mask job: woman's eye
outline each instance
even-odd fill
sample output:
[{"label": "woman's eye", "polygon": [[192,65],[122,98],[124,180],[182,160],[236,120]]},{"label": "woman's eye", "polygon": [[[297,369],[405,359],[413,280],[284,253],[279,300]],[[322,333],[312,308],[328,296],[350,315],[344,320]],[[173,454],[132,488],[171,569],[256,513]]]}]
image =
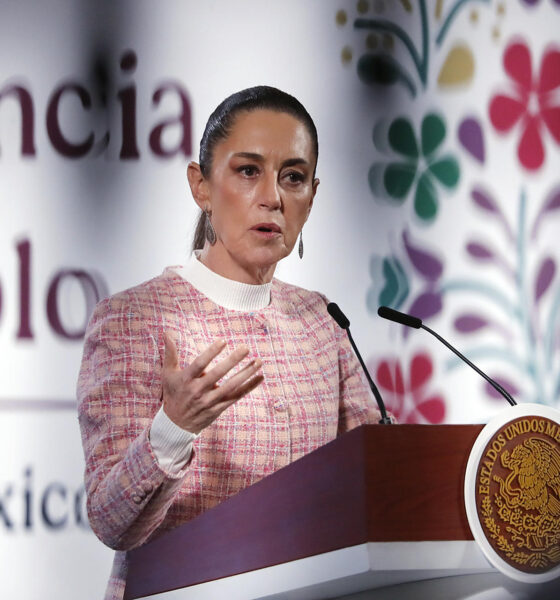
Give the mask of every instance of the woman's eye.
[{"label": "woman's eye", "polygon": [[244,165],[238,168],[238,172],[247,177],[252,177],[258,174],[258,168],[252,165]]},{"label": "woman's eye", "polygon": [[290,183],[300,183],[304,181],[305,179],[304,175],[301,173],[296,171],[292,171],[287,173],[286,177],[287,177]]}]

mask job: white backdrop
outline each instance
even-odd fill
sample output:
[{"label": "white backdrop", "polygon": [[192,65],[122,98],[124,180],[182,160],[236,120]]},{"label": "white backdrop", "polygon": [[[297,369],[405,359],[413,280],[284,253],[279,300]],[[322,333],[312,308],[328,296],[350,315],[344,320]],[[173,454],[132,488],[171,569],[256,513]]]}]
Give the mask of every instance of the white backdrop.
[{"label": "white backdrop", "polygon": [[[482,421],[500,406],[484,399],[475,376],[460,369],[447,374],[442,366],[448,355],[427,340],[411,341],[367,311],[366,298],[371,284],[369,257],[396,249],[403,228],[410,220],[416,239],[438,247],[450,272],[465,268],[462,231],[482,226],[466,207],[472,178],[481,176],[473,162],[461,161],[462,178],[451,200],[441,200],[441,218],[429,227],[414,222],[410,212],[373,199],[366,174],[376,157],[371,130],[379,117],[406,114],[418,124],[427,109],[445,109],[449,127],[448,146],[457,151],[456,129],[466,106],[487,121],[485,90],[506,78],[500,65],[505,38],[522,30],[532,38],[536,53],[557,30],[558,12],[547,6],[527,17],[521,3],[509,3],[498,41],[489,34],[499,17],[494,3],[479,8],[477,29],[468,10],[456,20],[455,39],[468,38],[477,50],[476,76],[457,95],[442,93],[436,78],[446,54],[434,55],[434,67],[424,92],[413,100],[398,90],[367,87],[357,76],[355,59],[365,38],[350,22],[366,9],[404,20],[415,41],[421,34],[399,2],[346,2],[342,0],[227,1],[145,0],[93,1],[67,0],[0,0],[0,519],[0,596],[22,600],[91,600],[102,597],[112,555],[89,531],[84,515],[82,479],[83,461],[73,394],[83,346],[80,335],[90,311],[92,298],[139,283],[186,259],[196,213],[186,182],[186,163],[197,156],[199,140],[208,114],[229,93],[252,85],[270,84],[292,93],[302,101],[316,121],[320,139],[319,190],[311,217],[304,231],[305,257],[288,257],[276,273],[281,278],[325,293],[340,304],[351,319],[354,337],[373,366],[384,355],[412,356],[419,348],[429,347],[436,370],[434,387],[445,391],[447,422]],[[515,140],[488,138],[486,176],[498,190],[514,198],[527,175],[514,164]],[[556,178],[558,149],[548,140],[548,158],[539,179],[529,179],[529,193],[542,196]],[[159,156],[148,139],[156,127],[169,119],[176,123],[165,127],[161,143],[172,156]],[[556,254],[557,221],[541,244]],[[452,337],[450,322],[439,316],[432,325]],[[167,85],[160,102],[153,104],[153,93]],[[137,65],[120,63],[132,50]],[[337,19],[338,11],[344,10],[349,22]],[[354,53],[350,61],[341,58],[348,49]],[[23,119],[21,105],[32,102]],[[179,150],[181,140],[192,152]],[[379,44],[392,45],[380,35]]]}]

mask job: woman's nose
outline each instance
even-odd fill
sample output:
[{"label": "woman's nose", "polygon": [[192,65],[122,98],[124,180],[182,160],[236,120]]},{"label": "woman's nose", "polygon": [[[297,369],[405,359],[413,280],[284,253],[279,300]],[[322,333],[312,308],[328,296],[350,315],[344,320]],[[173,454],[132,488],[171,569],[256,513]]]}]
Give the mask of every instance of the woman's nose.
[{"label": "woman's nose", "polygon": [[262,179],[262,185],[259,196],[259,204],[264,208],[272,210],[279,209],[282,205],[282,200],[279,185],[275,174],[271,174]]}]

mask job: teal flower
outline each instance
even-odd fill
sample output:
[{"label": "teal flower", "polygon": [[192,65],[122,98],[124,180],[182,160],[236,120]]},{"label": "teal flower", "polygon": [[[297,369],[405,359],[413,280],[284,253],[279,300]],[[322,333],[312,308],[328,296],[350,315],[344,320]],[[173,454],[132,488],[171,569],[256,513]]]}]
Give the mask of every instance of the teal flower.
[{"label": "teal flower", "polygon": [[378,255],[371,256],[369,268],[372,284],[368,290],[367,295],[366,302],[368,309],[372,314],[376,314],[379,306],[383,305],[398,309],[402,306],[409,293],[409,285],[407,276],[403,267],[397,257],[393,256],[382,257]]},{"label": "teal flower", "polygon": [[421,146],[419,147],[412,124],[408,119],[402,117],[394,120],[388,129],[388,144],[393,151],[403,157],[403,159],[386,163],[374,163],[370,169],[369,176],[370,188],[374,194],[387,197],[399,206],[404,203],[412,187],[416,185],[414,195],[414,211],[422,221],[431,221],[436,217],[438,209],[438,192],[435,181],[450,190],[455,188],[459,180],[460,171],[458,162],[452,154],[440,156],[436,153],[447,135],[444,120],[436,114],[429,114],[424,117],[421,127]]}]

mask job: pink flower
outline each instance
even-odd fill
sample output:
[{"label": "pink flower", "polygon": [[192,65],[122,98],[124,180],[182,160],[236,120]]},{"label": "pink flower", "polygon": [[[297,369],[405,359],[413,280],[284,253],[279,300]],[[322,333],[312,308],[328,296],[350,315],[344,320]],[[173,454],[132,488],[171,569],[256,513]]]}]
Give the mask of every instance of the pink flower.
[{"label": "pink flower", "polygon": [[542,139],[543,125],[548,129],[556,142],[560,144],[560,105],[554,103],[553,93],[560,85],[560,50],[550,48],[546,50],[542,59],[538,80],[533,77],[530,49],[523,42],[514,42],[507,47],[504,54],[504,68],[513,81],[512,95],[495,95],[490,102],[489,115],[493,126],[500,132],[507,132],[520,121],[522,132],[518,148],[518,156],[521,163],[527,170],[535,170],[541,167],[545,156],[545,152]]},{"label": "pink flower", "polygon": [[399,423],[442,423],[445,416],[445,400],[439,395],[428,395],[427,390],[428,384],[433,374],[433,366],[429,354],[417,353],[411,360],[408,380],[405,381],[400,361],[392,358],[382,360],[377,367],[376,378],[387,407],[395,416]]}]

